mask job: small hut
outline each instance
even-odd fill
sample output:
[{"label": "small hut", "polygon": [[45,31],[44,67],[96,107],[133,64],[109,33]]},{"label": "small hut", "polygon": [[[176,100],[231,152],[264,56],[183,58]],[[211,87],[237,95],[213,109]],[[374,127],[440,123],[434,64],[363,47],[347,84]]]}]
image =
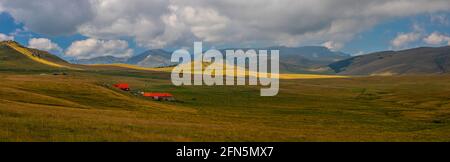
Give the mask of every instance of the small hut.
[{"label": "small hut", "polygon": [[125,83],[121,83],[117,84],[114,84],[114,87],[118,88],[124,91],[130,91],[129,84]]}]

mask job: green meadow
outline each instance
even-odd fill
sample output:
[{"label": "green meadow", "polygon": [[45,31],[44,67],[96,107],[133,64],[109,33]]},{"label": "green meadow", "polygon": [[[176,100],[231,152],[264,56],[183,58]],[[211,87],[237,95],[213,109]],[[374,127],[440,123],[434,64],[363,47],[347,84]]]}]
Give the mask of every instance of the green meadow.
[{"label": "green meadow", "polygon": [[[164,72],[117,69],[113,70],[99,69],[80,71],[66,70],[67,75],[53,75],[51,70],[33,71],[20,70],[16,71],[0,71],[1,82],[0,91],[0,141],[420,141],[450,141],[450,75],[365,77],[357,77],[326,79],[297,79],[281,80],[279,95],[272,97],[260,97],[260,86],[190,86],[176,87],[171,84],[169,73]],[[137,92],[168,92],[175,95],[176,102],[161,102],[142,97]],[[112,83],[125,82],[130,84],[132,91],[127,93],[112,87]]]}]

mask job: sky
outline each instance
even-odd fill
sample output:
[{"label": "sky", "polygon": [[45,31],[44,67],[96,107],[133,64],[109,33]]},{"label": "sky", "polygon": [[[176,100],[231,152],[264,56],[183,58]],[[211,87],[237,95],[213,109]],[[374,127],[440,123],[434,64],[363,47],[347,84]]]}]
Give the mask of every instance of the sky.
[{"label": "sky", "polygon": [[324,46],[334,51],[341,51],[354,55],[359,55],[377,51],[396,50],[425,46],[443,46],[450,45],[450,0],[285,0],[182,0],[19,0],[0,0],[0,40],[14,40],[29,47],[49,51],[67,59],[85,59],[102,56],[130,57],[151,49],[159,49],[174,50],[182,48],[192,48],[194,41],[202,41],[206,49],[211,48],[256,48],[278,46],[298,47],[303,46]]}]

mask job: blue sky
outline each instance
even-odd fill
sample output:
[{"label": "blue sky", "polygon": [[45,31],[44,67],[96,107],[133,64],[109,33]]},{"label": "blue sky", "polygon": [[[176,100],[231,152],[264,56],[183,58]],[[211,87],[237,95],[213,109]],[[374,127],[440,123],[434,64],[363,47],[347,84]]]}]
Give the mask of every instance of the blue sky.
[{"label": "blue sky", "polygon": [[346,44],[342,51],[350,53],[355,54],[360,52],[367,53],[378,51],[389,50],[398,50],[406,48],[411,48],[424,46],[428,46],[432,47],[448,45],[445,41],[439,44],[428,44],[421,39],[409,43],[402,47],[398,48],[393,47],[391,41],[397,37],[401,33],[407,33],[414,32],[414,26],[416,25],[425,31],[421,31],[424,37],[434,32],[438,32],[444,35],[450,35],[450,27],[449,23],[450,19],[450,16],[448,12],[442,12],[437,14],[446,18],[446,22],[438,22],[432,21],[432,14],[424,14],[413,16],[401,18],[392,19],[375,26],[359,34],[351,41]]},{"label": "blue sky", "polygon": [[[414,31],[413,26],[418,25],[424,29],[424,33],[431,33],[436,31],[445,34],[450,35],[450,24],[432,22],[430,14],[423,14],[421,15],[394,19],[384,22],[358,34],[355,38],[347,43],[340,51],[352,54],[364,53],[368,53],[376,51],[390,50],[394,50],[390,42],[400,33],[408,33]],[[2,13],[0,16],[0,33],[10,34],[14,33],[18,30],[20,30],[19,34],[15,36],[15,40],[27,46],[29,38],[46,38],[58,44],[61,48],[65,49],[69,47],[73,41],[88,39],[88,37],[78,34],[55,36],[35,33],[35,32],[27,30],[22,23],[17,22],[7,13]],[[419,39],[419,40],[412,42],[403,48],[410,48],[424,46],[443,46],[447,44],[444,43],[436,45],[428,44]],[[148,49],[144,47],[140,47],[131,39],[127,39],[131,49],[132,47],[136,54],[141,53]],[[444,15],[447,17],[447,21],[450,21],[450,13],[439,13],[439,15]],[[316,45],[320,46],[322,44],[306,44],[304,45]],[[168,50],[173,50],[173,48],[167,47]]]},{"label": "blue sky", "polygon": [[[73,42],[87,39],[88,37],[84,36],[80,34],[60,35],[55,36],[55,35],[40,34],[32,31],[26,28],[24,24],[16,21],[14,19],[10,14],[4,12],[0,14],[0,33],[8,35],[14,35],[14,40],[24,45],[28,45],[29,40],[33,38],[45,38],[50,40],[60,46],[64,51],[50,51],[53,53],[58,55],[62,57],[71,58],[69,57],[65,57],[63,53]],[[124,39],[129,43],[129,47],[133,49],[135,54],[139,54],[149,49],[147,48],[141,47],[136,44],[132,39]]]},{"label": "blue sky", "polygon": [[[365,1],[354,1],[361,9],[355,9],[350,5],[342,4],[335,1],[319,0],[324,3],[312,3],[308,0],[294,1],[303,3],[296,4],[290,1],[264,1],[268,3],[276,3],[277,9],[264,6],[259,14],[249,13],[242,11],[231,11],[226,5],[233,6],[237,1],[228,1],[217,4],[213,2],[200,0],[192,2],[180,1],[161,2],[155,1],[144,2],[140,1],[130,1],[130,5],[108,3],[107,9],[114,9],[125,13],[105,13],[101,7],[89,7],[96,4],[91,0],[69,1],[60,3],[74,3],[75,8],[66,8],[60,11],[58,6],[46,6],[42,7],[39,3],[19,0],[15,1],[0,1],[0,32],[4,37],[8,36],[25,45],[50,51],[65,58],[87,58],[108,55],[121,57],[139,54],[149,49],[163,48],[169,50],[192,47],[193,41],[203,41],[207,48],[245,47],[292,46],[322,45],[334,50],[338,50],[355,55],[386,50],[398,50],[423,46],[439,46],[450,45],[450,2],[438,0],[430,2],[418,0],[410,1],[384,0],[375,2]],[[311,14],[300,9],[306,10],[310,8],[319,8],[317,13]],[[320,10],[323,6],[332,6],[336,8],[336,14],[328,9]],[[247,4],[239,4],[244,7],[248,6],[252,7],[260,5],[257,1]],[[139,6],[147,6],[151,11],[138,11]],[[260,21],[255,15],[266,16]],[[411,11],[409,7],[417,5],[415,11]],[[23,12],[27,9],[37,11]],[[103,2],[108,2],[108,0],[97,0]],[[329,3],[334,5],[325,5]]]}]

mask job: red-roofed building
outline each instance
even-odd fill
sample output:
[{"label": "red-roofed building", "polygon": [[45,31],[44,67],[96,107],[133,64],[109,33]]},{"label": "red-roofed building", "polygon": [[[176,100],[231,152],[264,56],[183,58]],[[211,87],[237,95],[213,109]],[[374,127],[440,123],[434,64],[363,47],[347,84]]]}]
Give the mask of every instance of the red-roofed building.
[{"label": "red-roofed building", "polygon": [[145,97],[149,97],[155,100],[159,100],[172,101],[174,100],[174,96],[172,94],[168,93],[152,93],[144,92],[143,95]]},{"label": "red-roofed building", "polygon": [[114,84],[114,87],[118,88],[125,91],[130,91],[129,84],[125,83],[121,83],[117,84]]}]

